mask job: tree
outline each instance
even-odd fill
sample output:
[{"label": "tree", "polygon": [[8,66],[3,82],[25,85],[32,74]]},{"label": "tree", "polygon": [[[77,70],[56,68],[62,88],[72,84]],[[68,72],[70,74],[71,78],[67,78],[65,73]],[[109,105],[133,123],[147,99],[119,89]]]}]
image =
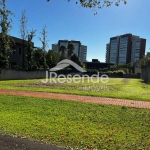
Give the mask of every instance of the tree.
[{"label": "tree", "polygon": [[140,60],[140,64],[139,64],[141,68],[145,68],[150,66],[150,52],[148,52],[146,56]]},{"label": "tree", "polygon": [[65,45],[62,45],[59,47],[59,51],[61,54],[60,60],[62,60],[66,58],[65,53],[67,49]]},{"label": "tree", "polygon": [[119,64],[115,66],[111,66],[110,69],[111,71],[115,71],[122,70],[126,73],[132,73],[133,71],[133,64],[129,63],[127,64]]},{"label": "tree", "polygon": [[27,53],[26,51],[26,61],[25,66],[26,70],[32,70],[36,67],[35,66],[33,59],[34,46],[32,41],[35,35],[36,30],[33,30],[33,29],[29,32],[28,37],[28,39],[26,49]]},{"label": "tree", "polygon": [[72,56],[75,49],[75,45],[71,42],[72,43],[69,43],[67,48],[68,50],[68,58],[70,58]]},{"label": "tree", "polygon": [[39,37],[39,41],[40,40],[42,44],[43,56],[43,68],[47,68],[46,60],[45,51],[46,53],[46,48],[48,48],[48,43],[47,36],[46,25],[44,25],[44,26],[41,33],[41,37]]},{"label": "tree", "polygon": [[43,57],[47,54],[42,54],[45,52],[40,48],[36,48],[33,53],[33,59],[37,68],[41,68],[41,65],[43,68]]},{"label": "tree", "polygon": [[9,62],[9,58],[8,53],[10,52],[11,48],[14,43],[13,40],[8,34],[12,27],[11,22],[12,24],[12,19],[9,17],[13,15],[13,13],[11,11],[6,8],[6,4],[7,0],[1,0],[0,3],[0,67],[6,68],[7,66],[8,68]]},{"label": "tree", "polygon": [[54,67],[55,66],[59,63],[60,58],[60,54],[57,52],[53,50],[49,50],[46,56],[47,64],[49,67],[50,68]]},{"label": "tree", "polygon": [[79,58],[76,54],[73,54],[70,58],[70,60],[74,62],[83,68],[84,68],[84,66],[80,59]]},{"label": "tree", "polygon": [[[108,7],[112,5],[113,3],[117,6],[119,6],[119,5],[121,1],[125,4],[128,2],[125,0],[102,0],[104,1],[98,0],[76,0],[76,4],[80,4],[82,7],[89,8],[96,8],[94,9],[99,8]],[[94,14],[94,15],[98,13],[97,12],[95,13]],[[50,0],[47,0],[48,3]],[[70,1],[72,0],[68,0],[68,2]]]},{"label": "tree", "polygon": [[20,21],[20,32],[19,30],[20,34],[20,35],[23,41],[23,62],[22,66],[23,68],[25,56],[25,41],[27,38],[27,24],[28,20],[26,16],[26,12],[25,8],[22,12],[22,13],[21,17],[19,21]]}]

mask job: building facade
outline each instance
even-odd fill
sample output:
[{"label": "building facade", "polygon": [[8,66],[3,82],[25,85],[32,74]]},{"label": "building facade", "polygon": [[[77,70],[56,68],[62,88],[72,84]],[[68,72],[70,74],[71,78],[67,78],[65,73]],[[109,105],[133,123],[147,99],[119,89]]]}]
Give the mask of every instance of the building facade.
[{"label": "building facade", "polygon": [[79,57],[81,61],[82,59],[82,62],[86,62],[87,54],[87,46],[83,45],[81,45],[80,50]]},{"label": "building facade", "polygon": [[[75,54],[79,57],[82,62],[86,62],[87,54],[87,46],[83,45],[82,46],[80,41],[70,40],[72,41],[66,40],[60,40],[59,39],[58,44],[52,44],[52,49],[58,52],[59,52],[60,45],[61,47],[63,45],[67,47],[70,42],[74,44],[75,46],[74,54]],[[66,54],[67,56],[67,52],[66,50]]]},{"label": "building facade", "polygon": [[111,68],[109,67],[113,65],[109,63],[100,62],[98,59],[92,59],[92,62],[86,62],[84,63],[86,67],[86,69],[93,70],[98,70],[101,71],[99,70],[103,71],[107,71]]},{"label": "building facade", "polygon": [[52,44],[52,50],[58,51],[58,44],[56,43],[57,44]]},{"label": "building facade", "polygon": [[108,63],[109,61],[109,52],[110,44],[108,44],[110,43],[106,44],[106,51],[105,62]]},{"label": "building facade", "polygon": [[132,39],[132,46],[131,59],[131,63],[133,63],[142,58],[145,56],[146,41],[146,39],[141,38],[138,36],[133,36]]},{"label": "building facade", "polygon": [[[22,42],[24,41],[23,40],[19,38],[13,37],[12,38],[14,42],[14,46],[13,44],[11,52],[9,52],[9,67],[12,68],[17,67],[21,68],[26,60],[26,55],[27,49],[26,51],[27,41]],[[32,43],[32,44],[34,48],[34,43]]]},{"label": "building facade", "polygon": [[111,63],[116,65],[117,64],[123,64],[134,63],[136,61],[141,59],[145,55],[146,39],[141,38],[138,36],[137,36],[130,34],[126,34],[122,35],[110,38],[109,48],[107,43],[106,48],[106,61],[107,63]]}]

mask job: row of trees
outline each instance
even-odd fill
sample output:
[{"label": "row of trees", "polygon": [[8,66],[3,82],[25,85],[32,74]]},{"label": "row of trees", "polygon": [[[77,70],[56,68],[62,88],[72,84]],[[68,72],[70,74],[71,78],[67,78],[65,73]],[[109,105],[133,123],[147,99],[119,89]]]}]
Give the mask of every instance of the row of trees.
[{"label": "row of trees", "polygon": [[[21,69],[30,70],[45,69],[55,67],[61,60],[65,59],[69,59],[71,60],[82,67],[84,67],[83,63],[82,63],[77,55],[73,54],[68,57],[68,56],[63,53],[58,52],[54,50],[43,51],[41,48],[36,48],[35,50],[34,48],[32,55],[28,55],[30,56],[28,59],[28,65],[25,65],[25,67]],[[60,51],[61,49],[63,47],[60,47]],[[71,66],[70,69],[73,69]]]},{"label": "row of trees", "polygon": [[[33,47],[33,38],[34,38],[36,34],[36,30],[33,30],[33,29],[29,31],[27,30],[27,26],[28,20],[26,16],[26,10],[23,10],[20,19],[19,18],[20,24],[20,36],[22,40],[23,50],[23,58],[22,69],[28,70],[32,70],[40,68],[50,68],[55,66],[59,61],[67,58],[68,59],[72,59],[76,62],[81,66],[83,66],[83,65],[77,56],[72,54],[75,48],[75,46],[73,43],[69,43],[67,47],[66,48],[63,44],[59,49],[59,53],[52,50],[46,51],[48,47],[48,43],[47,36],[46,26],[44,25],[41,32],[41,37],[39,37],[39,39],[42,45],[42,47],[36,48]],[[14,44],[15,44],[11,36],[9,36],[9,31],[11,30],[12,26],[12,21],[11,17],[14,15],[11,11],[6,8],[6,4],[7,0],[0,0],[0,33],[1,31],[0,38],[0,68],[7,68],[9,65],[9,52],[11,52],[11,50]]]},{"label": "row of trees", "polygon": [[9,60],[8,53],[8,52],[11,48],[12,44],[14,44],[13,40],[12,39],[8,34],[8,33],[12,27],[11,23],[12,21],[13,20],[9,17],[13,15],[13,13],[11,11],[6,9],[6,0],[1,0],[0,3],[0,67],[7,67],[9,63],[8,58]]},{"label": "row of trees", "polygon": [[[9,32],[12,28],[12,16],[14,16],[14,14],[9,10],[8,10],[6,6],[7,0],[0,0],[0,68],[7,68],[9,65],[9,55],[12,50],[12,48],[14,45],[15,44],[12,38],[9,34]],[[27,29],[27,24],[28,20],[26,16],[26,12],[24,9],[20,18],[20,36],[23,42],[22,44],[23,46],[23,62],[22,67],[24,67],[30,69],[32,68],[33,64],[33,54],[34,50],[33,46],[33,42],[32,42],[36,32],[36,30],[33,30],[33,29],[29,31]],[[47,34],[46,30],[46,26],[44,24],[44,26],[41,33],[41,37],[39,37],[40,42],[41,40],[42,46],[41,48],[43,52],[47,50],[46,49],[48,45]],[[46,60],[43,60],[45,63],[46,66]],[[46,58],[44,57],[43,57],[44,59]],[[27,39],[27,43],[26,41]],[[26,50],[26,54],[25,52]]]},{"label": "row of trees", "polygon": [[134,67],[134,65],[130,63],[128,64],[121,64],[115,65],[110,67],[110,71],[116,71],[121,70],[125,73],[133,73]]}]

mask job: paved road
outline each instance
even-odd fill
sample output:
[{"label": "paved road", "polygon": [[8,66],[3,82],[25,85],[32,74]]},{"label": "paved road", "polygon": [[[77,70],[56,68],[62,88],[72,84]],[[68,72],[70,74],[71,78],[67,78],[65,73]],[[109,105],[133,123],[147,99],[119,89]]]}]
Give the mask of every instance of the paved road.
[{"label": "paved road", "polygon": [[8,135],[4,135],[0,134],[0,150],[65,150],[65,149],[54,146],[47,144],[43,144],[39,142],[37,142],[31,141],[27,139],[23,139],[9,136]]}]

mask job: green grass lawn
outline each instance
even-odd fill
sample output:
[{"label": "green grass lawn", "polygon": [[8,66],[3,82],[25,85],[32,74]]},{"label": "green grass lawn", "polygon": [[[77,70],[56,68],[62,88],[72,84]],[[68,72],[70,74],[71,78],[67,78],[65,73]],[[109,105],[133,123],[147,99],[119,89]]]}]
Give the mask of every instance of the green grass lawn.
[{"label": "green grass lawn", "polygon": [[150,110],[144,109],[140,109],[123,107],[107,105],[102,105],[85,103],[68,101],[64,101],[52,99],[47,99],[24,97],[19,97],[4,95],[0,95],[0,132],[3,133],[36,140],[61,146],[68,147],[83,149],[114,150],[138,150],[143,149],[147,150],[150,149]]},{"label": "green grass lawn", "polygon": [[68,83],[66,82],[62,84],[60,83],[52,83],[42,84],[41,80],[18,80],[4,81],[0,81],[0,89],[10,89],[17,90],[36,91],[44,92],[63,93],[70,94],[85,95],[103,97],[119,98],[124,99],[138,100],[145,101],[150,101],[150,85],[146,84],[139,79],[130,79],[114,78],[110,78],[108,83],[106,84],[101,83],[96,83],[88,82],[88,80],[85,80],[84,83],[80,82],[81,83]]}]

